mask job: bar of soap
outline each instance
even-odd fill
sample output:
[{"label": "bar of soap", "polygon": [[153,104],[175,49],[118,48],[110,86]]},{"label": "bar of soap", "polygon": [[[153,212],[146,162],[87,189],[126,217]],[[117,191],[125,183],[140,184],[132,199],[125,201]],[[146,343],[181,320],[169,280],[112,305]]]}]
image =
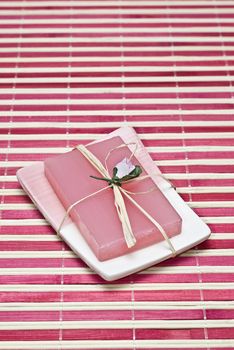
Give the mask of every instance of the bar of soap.
[{"label": "bar of soap", "polygon": [[[148,246],[164,239],[159,230],[140,211],[128,198],[124,197],[126,207],[134,234],[136,238],[136,243],[134,247],[128,248],[123,234],[122,227],[114,203],[114,199],[113,190],[110,188],[100,193],[95,195],[76,205],[72,210],[70,215],[88,244],[96,256],[101,261],[111,259]],[[96,180],[89,176],[102,176],[77,149],[68,152],[45,160],[45,174],[50,184],[66,210],[72,204],[78,200],[106,186],[107,182]],[[132,192],[142,192],[149,191],[148,193],[131,195],[151,216],[159,222],[166,232],[169,237],[175,236],[181,232],[182,219],[168,201],[161,191],[155,184],[150,177],[141,181],[133,181],[122,186]],[[118,136],[96,143],[85,146],[103,163],[109,150],[123,144],[122,139]],[[127,147],[114,150],[108,160],[108,167],[111,175],[115,165],[124,159],[130,157],[131,152]],[[131,160],[134,165],[141,165],[134,156]],[[141,176],[146,175],[144,168]]]}]

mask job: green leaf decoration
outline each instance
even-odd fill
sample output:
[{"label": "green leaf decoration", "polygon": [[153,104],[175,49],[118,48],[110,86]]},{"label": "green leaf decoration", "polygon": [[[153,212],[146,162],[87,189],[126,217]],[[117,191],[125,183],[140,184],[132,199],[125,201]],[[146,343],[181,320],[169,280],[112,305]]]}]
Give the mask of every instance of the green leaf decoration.
[{"label": "green leaf decoration", "polygon": [[116,173],[117,175],[118,170],[115,166],[113,169],[113,178],[116,177],[117,179]]}]

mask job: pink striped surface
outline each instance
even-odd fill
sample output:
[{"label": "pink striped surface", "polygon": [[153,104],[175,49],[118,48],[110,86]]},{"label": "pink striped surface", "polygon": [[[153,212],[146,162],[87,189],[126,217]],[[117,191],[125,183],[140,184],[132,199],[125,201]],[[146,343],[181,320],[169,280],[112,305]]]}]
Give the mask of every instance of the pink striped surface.
[{"label": "pink striped surface", "polygon": [[[234,146],[234,2],[230,0],[99,0],[40,0],[2,0],[0,4],[0,186],[0,219],[0,349],[82,349],[119,349],[124,350],[145,349],[234,349],[234,285],[233,281],[234,221],[233,217],[234,199],[233,163]],[[15,176],[16,170],[25,165],[65,151],[80,143],[86,143],[125,124],[134,126],[158,166],[175,185],[182,198],[202,217],[212,230],[211,238],[194,249],[142,272],[110,284],[94,273],[62,243],[19,186]]]}]

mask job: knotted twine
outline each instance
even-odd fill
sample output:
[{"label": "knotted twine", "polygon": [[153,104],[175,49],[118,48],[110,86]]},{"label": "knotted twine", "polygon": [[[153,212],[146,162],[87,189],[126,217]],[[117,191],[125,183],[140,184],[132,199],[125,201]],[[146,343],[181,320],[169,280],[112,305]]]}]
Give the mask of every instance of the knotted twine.
[{"label": "knotted twine", "polygon": [[[62,227],[69,214],[74,207],[85,200],[110,188],[113,188],[114,202],[120,222],[121,222],[123,232],[126,243],[129,248],[133,247],[136,243],[136,239],[133,233],[131,225],[125,204],[124,200],[123,195],[129,199],[158,229],[168,244],[172,252],[173,256],[176,256],[176,251],[170,240],[170,239],[165,231],[158,221],[156,220],[137,203],[129,194],[141,194],[148,193],[152,191],[152,189],[144,192],[131,192],[112,182],[112,183],[107,186],[84,197],[78,200],[69,206],[59,227],[56,233],[59,235]],[[93,166],[103,177],[107,178],[111,178],[108,169],[107,164],[107,160],[113,150],[123,147],[126,147],[130,144],[122,144],[114,148],[109,151],[105,159],[105,166],[101,163],[99,159],[89,150],[83,145],[79,145],[75,147]],[[128,183],[132,181],[140,181],[151,176],[147,175],[145,176],[141,176],[137,178],[126,181],[124,182]],[[131,153],[130,160],[135,152],[135,151]]]}]

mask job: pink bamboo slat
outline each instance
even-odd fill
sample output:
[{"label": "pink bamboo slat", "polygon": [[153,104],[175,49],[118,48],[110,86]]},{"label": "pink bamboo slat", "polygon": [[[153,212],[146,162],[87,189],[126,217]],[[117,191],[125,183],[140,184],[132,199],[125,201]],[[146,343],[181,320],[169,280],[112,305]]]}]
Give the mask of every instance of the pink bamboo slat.
[{"label": "pink bamboo slat", "polygon": [[[117,349],[125,350],[172,349],[233,349],[234,287],[233,282],[234,206],[233,157],[234,147],[234,3],[229,0],[163,0],[83,1],[43,0],[0,1],[0,264],[0,350],[53,349]],[[67,151],[79,143],[85,144],[127,123],[134,127],[159,168],[177,187],[179,193],[208,224],[212,232],[211,238],[194,249],[142,272],[111,283],[106,282],[86,267],[82,260],[72,255],[68,247],[56,237],[54,232],[21,189],[15,177],[16,171],[26,164]]]}]

